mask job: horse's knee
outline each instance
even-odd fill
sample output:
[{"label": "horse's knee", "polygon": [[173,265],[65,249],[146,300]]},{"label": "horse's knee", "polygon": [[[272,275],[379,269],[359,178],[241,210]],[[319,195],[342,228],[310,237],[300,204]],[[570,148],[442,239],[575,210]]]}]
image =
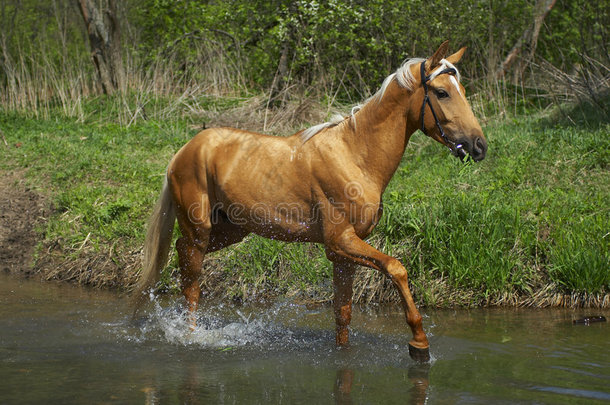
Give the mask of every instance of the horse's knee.
[{"label": "horse's knee", "polygon": [[355,237],[357,239],[359,238],[353,232],[347,231],[334,235],[331,237],[326,239],[324,243],[326,246],[326,256],[332,263],[339,262],[349,262],[351,255],[347,252],[349,251],[349,247],[353,242]]},{"label": "horse's knee", "polygon": [[387,273],[390,278],[395,282],[400,284],[408,282],[408,274],[406,269],[397,259],[393,259],[388,263],[387,268]]}]

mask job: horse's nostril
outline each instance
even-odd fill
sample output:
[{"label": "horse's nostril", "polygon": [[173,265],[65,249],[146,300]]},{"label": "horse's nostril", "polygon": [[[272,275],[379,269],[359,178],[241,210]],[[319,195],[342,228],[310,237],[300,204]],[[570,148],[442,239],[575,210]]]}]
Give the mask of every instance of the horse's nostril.
[{"label": "horse's nostril", "polygon": [[476,154],[481,154],[485,152],[485,143],[480,136],[475,139],[474,146],[474,150]]},{"label": "horse's nostril", "polygon": [[477,137],[475,141],[475,148],[479,150],[480,151],[482,151],[483,147],[483,145],[482,141],[480,137]]}]

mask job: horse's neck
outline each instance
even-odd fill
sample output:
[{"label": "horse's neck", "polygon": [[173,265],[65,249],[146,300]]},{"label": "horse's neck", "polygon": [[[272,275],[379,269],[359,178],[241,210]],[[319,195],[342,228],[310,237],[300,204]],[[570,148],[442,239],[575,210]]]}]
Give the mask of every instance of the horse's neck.
[{"label": "horse's neck", "polygon": [[363,107],[354,117],[355,122],[351,134],[346,134],[350,139],[354,156],[363,171],[380,186],[380,190],[384,190],[395,172],[399,165],[411,134],[417,129],[416,124],[413,119],[409,119],[410,100],[406,90],[393,81],[386,90],[381,100],[373,99],[366,103]]}]

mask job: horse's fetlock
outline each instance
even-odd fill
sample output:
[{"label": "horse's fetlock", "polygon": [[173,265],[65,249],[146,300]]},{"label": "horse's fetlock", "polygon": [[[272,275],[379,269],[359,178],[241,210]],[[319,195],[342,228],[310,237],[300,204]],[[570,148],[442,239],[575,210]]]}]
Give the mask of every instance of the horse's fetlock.
[{"label": "horse's fetlock", "polygon": [[419,314],[409,314],[407,320],[409,325],[417,326],[421,326],[423,321],[423,319],[421,315]]}]

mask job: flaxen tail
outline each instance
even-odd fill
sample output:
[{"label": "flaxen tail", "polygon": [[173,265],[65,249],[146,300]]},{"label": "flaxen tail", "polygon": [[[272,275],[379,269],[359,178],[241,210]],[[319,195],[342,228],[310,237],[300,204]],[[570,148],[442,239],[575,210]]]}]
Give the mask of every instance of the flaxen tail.
[{"label": "flaxen tail", "polygon": [[134,315],[146,298],[147,290],[154,286],[159,279],[161,271],[167,263],[168,255],[171,243],[174,225],[176,216],[174,204],[166,178],[159,199],[150,218],[143,250],[143,267],[134,291]]}]

